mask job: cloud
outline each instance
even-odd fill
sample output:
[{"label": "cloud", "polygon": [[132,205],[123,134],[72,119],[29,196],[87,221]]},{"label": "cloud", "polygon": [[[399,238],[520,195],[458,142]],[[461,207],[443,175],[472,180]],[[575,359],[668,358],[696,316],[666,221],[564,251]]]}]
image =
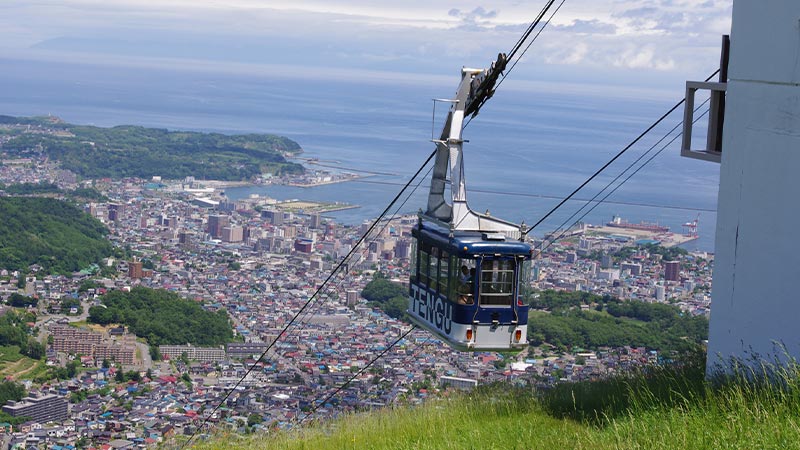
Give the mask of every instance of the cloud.
[{"label": "cloud", "polygon": [[[81,60],[112,61],[127,58],[203,61],[209,66],[216,64],[282,64],[314,70],[332,68],[347,70],[416,72],[443,75],[456,71],[460,66],[487,66],[499,51],[508,51],[542,7],[540,2],[497,0],[488,9],[484,0],[462,0],[457,9],[442,0],[408,0],[392,3],[357,0],[326,1],[322,0],[225,0],[114,0],[5,0],[0,3],[0,56],[11,53],[49,59],[60,52],[81,55]],[[719,35],[729,30],[731,0],[574,0],[567,2],[531,48],[515,76],[541,77],[543,73],[580,73],[630,69],[672,72],[683,78],[717,64]]]},{"label": "cloud", "polygon": [[615,24],[608,22],[604,22],[596,19],[586,20],[577,19],[567,25],[554,25],[555,28],[562,32],[567,33],[594,34],[615,34],[617,30],[617,26]]},{"label": "cloud", "polygon": [[497,25],[491,21],[498,16],[497,10],[492,10],[488,11],[481,6],[479,6],[468,12],[463,12],[458,9],[450,9],[448,12],[448,16],[456,18],[460,21],[459,28],[473,30],[480,30],[493,28]]}]

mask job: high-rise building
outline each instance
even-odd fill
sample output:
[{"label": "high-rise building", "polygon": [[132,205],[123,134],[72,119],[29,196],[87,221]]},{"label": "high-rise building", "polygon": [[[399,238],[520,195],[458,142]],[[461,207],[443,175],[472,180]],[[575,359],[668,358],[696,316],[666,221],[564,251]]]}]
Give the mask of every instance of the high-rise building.
[{"label": "high-rise building", "polygon": [[410,251],[411,247],[410,241],[403,239],[397,241],[394,251],[395,257],[403,259],[408,259],[410,255]]},{"label": "high-rise building", "polygon": [[655,288],[655,299],[660,302],[663,302],[665,299],[665,287],[661,285],[656,285]]},{"label": "high-rise building", "polygon": [[182,245],[189,244],[191,235],[191,233],[186,231],[180,231],[178,234],[178,243]]},{"label": "high-rise building", "polygon": [[128,264],[128,274],[129,278],[134,279],[141,279],[143,276],[143,263],[140,261],[130,261]]},{"label": "high-rise building", "polygon": [[321,228],[321,219],[320,214],[312,214],[310,218],[310,228],[317,229]]},{"label": "high-rise building", "polygon": [[109,221],[113,221],[115,222],[121,219],[124,214],[125,210],[125,205],[116,203],[108,203],[108,217]]},{"label": "high-rise building", "polygon": [[667,261],[665,264],[665,281],[672,281],[676,282],[680,281],[680,261]]},{"label": "high-rise building", "polygon": [[273,225],[282,225],[283,221],[284,215],[282,211],[272,210],[263,210],[262,213],[262,217],[266,219],[270,220]]},{"label": "high-rise building", "polygon": [[221,240],[224,242],[241,242],[243,239],[243,227],[236,225],[228,225],[230,226],[223,227],[221,231]]},{"label": "high-rise building", "polygon": [[627,262],[620,264],[620,269],[624,271],[624,270],[628,270],[632,276],[636,276],[640,275],[642,271],[642,267],[641,264],[628,262]]},{"label": "high-rise building", "polygon": [[349,307],[353,307],[357,304],[359,295],[358,291],[354,290],[347,290],[346,293],[346,305]]},{"label": "high-rise building", "polygon": [[208,224],[207,231],[211,236],[213,238],[220,238],[222,234],[222,229],[229,225],[229,217],[225,215],[208,215]]}]

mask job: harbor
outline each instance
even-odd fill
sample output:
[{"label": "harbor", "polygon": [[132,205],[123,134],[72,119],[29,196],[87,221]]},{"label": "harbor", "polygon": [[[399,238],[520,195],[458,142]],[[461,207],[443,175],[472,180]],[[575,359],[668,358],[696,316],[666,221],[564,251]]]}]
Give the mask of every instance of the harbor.
[{"label": "harbor", "polygon": [[578,236],[594,237],[639,245],[655,244],[665,247],[676,247],[699,239],[698,228],[698,218],[683,224],[683,233],[672,232],[669,227],[655,223],[645,222],[630,223],[615,215],[611,221],[603,225],[594,225],[581,223],[561,233],[550,233],[545,236],[545,240],[558,240]]}]

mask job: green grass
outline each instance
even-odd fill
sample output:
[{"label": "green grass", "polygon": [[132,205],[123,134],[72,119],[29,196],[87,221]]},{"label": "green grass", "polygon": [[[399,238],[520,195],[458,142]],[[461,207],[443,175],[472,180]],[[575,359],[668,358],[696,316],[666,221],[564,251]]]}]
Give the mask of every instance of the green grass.
[{"label": "green grass", "polygon": [[0,362],[5,363],[12,362],[16,362],[23,358],[23,355],[20,354],[20,347],[16,345],[9,346],[0,347]]},{"label": "green grass", "polygon": [[603,381],[564,384],[542,393],[527,389],[498,386],[483,388],[473,393],[429,401],[418,407],[398,407],[365,414],[349,415],[340,419],[291,431],[246,436],[220,435],[207,442],[196,442],[196,448],[205,449],[272,449],[516,449],[791,449],[800,447],[800,371],[795,365],[775,370],[745,371],[734,377],[718,377],[711,383],[705,382],[702,359],[698,358],[680,367],[663,367]]},{"label": "green grass", "polygon": [[43,361],[35,360],[20,354],[20,349],[18,345],[0,347],[0,378],[11,377],[16,380],[33,379],[38,375],[46,372],[47,368]]}]

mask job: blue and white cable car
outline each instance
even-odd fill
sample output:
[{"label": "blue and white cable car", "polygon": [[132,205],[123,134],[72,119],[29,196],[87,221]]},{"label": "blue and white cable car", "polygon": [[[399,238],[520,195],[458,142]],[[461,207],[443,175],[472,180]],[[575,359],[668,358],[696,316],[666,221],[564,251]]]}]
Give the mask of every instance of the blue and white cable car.
[{"label": "blue and white cable car", "polygon": [[[521,299],[520,286],[526,284],[533,247],[525,239],[525,227],[472,211],[467,204],[462,153],[462,131],[465,114],[477,114],[480,107],[493,93],[494,82],[505,66],[505,57],[501,54],[489,70],[462,68],[462,79],[450,109],[440,138],[435,140],[437,148],[426,212],[419,213],[419,221],[413,230],[414,244],[411,269],[408,312],[413,322],[437,335],[457,350],[504,351],[523,349],[527,344],[528,307]],[[445,200],[446,186],[452,195],[451,202]]]}]

